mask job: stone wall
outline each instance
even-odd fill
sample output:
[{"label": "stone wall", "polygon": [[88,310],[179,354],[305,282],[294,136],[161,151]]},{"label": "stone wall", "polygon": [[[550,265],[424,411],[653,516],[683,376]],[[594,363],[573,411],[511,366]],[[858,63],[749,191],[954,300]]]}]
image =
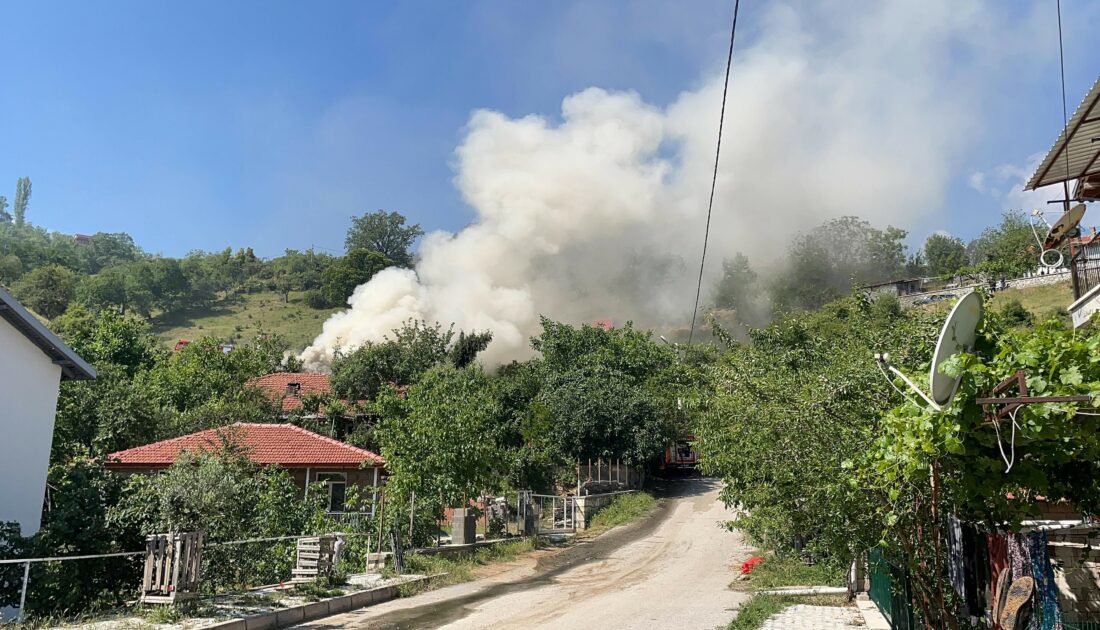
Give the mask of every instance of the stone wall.
[{"label": "stone wall", "polygon": [[1030,277],[1011,280],[1006,283],[1009,288],[1026,288],[1054,284],[1062,282],[1070,282],[1070,275],[1068,270],[1044,275],[1038,275]]}]

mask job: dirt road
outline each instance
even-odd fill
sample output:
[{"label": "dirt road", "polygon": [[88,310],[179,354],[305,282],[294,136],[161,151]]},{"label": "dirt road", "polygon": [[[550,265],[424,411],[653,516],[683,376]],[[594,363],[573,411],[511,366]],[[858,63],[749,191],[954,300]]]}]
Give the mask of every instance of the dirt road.
[{"label": "dirt road", "polygon": [[751,553],[738,534],[725,531],[718,525],[732,516],[717,500],[717,482],[695,479],[668,483],[659,513],[642,522],[616,529],[596,539],[550,554],[541,554],[509,564],[490,577],[445,588],[408,599],[402,599],[300,626],[315,629],[340,628],[389,629],[456,628],[559,628],[573,630],[580,628],[659,628],[712,629],[729,622],[737,605],[748,597],[726,588],[732,577],[730,566],[742,562]]}]

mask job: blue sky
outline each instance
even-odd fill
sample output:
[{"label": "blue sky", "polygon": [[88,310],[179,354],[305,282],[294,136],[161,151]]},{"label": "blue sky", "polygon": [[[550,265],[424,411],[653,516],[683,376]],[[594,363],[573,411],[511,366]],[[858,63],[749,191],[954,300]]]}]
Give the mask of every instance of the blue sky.
[{"label": "blue sky", "polygon": [[[189,250],[252,245],[260,255],[276,256],[285,248],[341,248],[350,215],[381,208],[400,211],[428,229],[457,230],[474,218],[452,185],[454,152],[472,110],[489,107],[516,118],[531,113],[557,117],[562,97],[590,86],[637,91],[646,102],[663,107],[720,70],[724,60],[730,3],[701,0],[686,2],[342,2],[256,2],[10,2],[0,5],[5,53],[0,58],[0,193],[12,197],[17,176],[30,176],[35,186],[28,219],[63,232],[127,231],[147,250],[177,256]],[[1032,153],[1045,152],[1060,128],[1061,109],[1052,0],[1037,45],[1053,52],[1007,80],[990,82],[1003,93],[988,107],[950,181],[944,203],[909,228],[916,239],[941,228],[969,238],[995,219],[1003,200],[975,188],[974,173],[994,173],[1003,165],[1024,166]],[[1065,0],[1067,93],[1071,111],[1100,72],[1095,42],[1096,12],[1083,0]],[[758,2],[744,2],[739,46],[753,46]],[[995,9],[1025,15],[1033,3],[993,3]]]}]

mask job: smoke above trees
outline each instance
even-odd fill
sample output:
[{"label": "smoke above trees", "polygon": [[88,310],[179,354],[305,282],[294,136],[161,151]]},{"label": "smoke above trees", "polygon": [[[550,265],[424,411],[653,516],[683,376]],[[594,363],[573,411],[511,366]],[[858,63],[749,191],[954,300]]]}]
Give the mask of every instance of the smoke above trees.
[{"label": "smoke above trees", "polygon": [[[559,115],[511,117],[495,110],[474,111],[454,156],[455,185],[477,218],[459,233],[432,232],[424,237],[414,269],[389,268],[354,290],[346,311],[334,315],[301,358],[312,368],[327,368],[335,352],[381,339],[410,319],[453,324],[460,330],[490,330],[494,340],[480,358],[490,364],[526,357],[540,316],[579,323],[603,317],[673,330],[690,320],[713,160],[722,80],[711,77],[665,106],[648,103],[638,93],[589,88],[564,98]],[[980,109],[995,85],[1026,51],[1030,17],[941,1],[813,8],[769,4],[748,43],[735,52],[705,283],[712,288],[722,271],[721,260],[742,251],[763,274],[780,274],[792,257],[793,235],[841,216],[860,216],[877,227],[906,226],[939,209],[961,152],[979,137]]]}]

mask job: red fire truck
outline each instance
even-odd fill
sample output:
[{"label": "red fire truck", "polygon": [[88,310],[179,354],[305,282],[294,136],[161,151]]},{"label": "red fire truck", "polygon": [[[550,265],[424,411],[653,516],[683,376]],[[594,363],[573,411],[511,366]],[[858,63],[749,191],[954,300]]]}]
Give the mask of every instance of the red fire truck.
[{"label": "red fire truck", "polygon": [[674,470],[689,473],[696,471],[698,461],[698,457],[693,447],[694,439],[694,435],[684,435],[667,447],[661,466],[661,470]]}]

